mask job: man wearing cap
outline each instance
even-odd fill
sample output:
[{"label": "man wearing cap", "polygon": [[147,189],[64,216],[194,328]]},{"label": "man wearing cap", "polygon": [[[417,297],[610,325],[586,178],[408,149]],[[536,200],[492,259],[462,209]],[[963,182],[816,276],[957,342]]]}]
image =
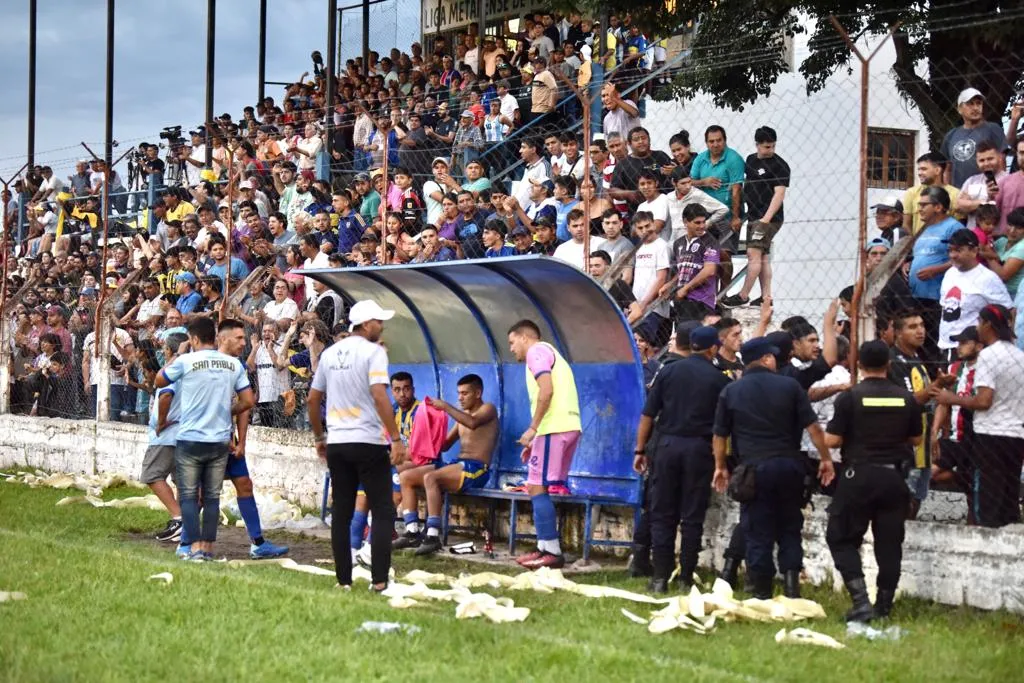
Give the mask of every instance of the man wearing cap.
[{"label": "man wearing cap", "polygon": [[962,396],[945,389],[935,391],[933,395],[937,404],[959,407],[973,412],[974,435],[969,446],[976,471],[969,501],[980,526],[997,527],[1020,522],[1020,485],[1024,442],[1024,352],[1014,346],[1010,312],[999,304],[989,304],[979,312],[977,330],[979,339],[986,347],[979,352],[975,375],[975,396]]},{"label": "man wearing cap", "polygon": [[[951,484],[953,490],[969,495],[972,489],[974,468],[968,447],[973,435],[973,413],[959,406],[939,403],[936,407],[930,431],[931,481],[933,485]],[[954,379],[950,389],[957,396],[973,397],[976,393],[975,379],[978,354],[983,349],[976,326],[969,326],[955,336],[957,361],[950,366],[950,374]],[[974,507],[967,504],[967,524],[976,524]]]},{"label": "man wearing cap", "polygon": [[875,223],[877,228],[881,233],[881,237],[891,245],[896,243],[908,233],[903,230],[903,203],[897,195],[888,195],[870,208],[875,210]]},{"label": "man wearing cap", "polygon": [[775,575],[774,550],[778,544],[778,564],[784,578],[785,596],[792,598],[800,597],[799,579],[802,562],[801,534],[803,522],[804,479],[806,472],[805,458],[799,450],[800,432],[806,430],[820,456],[818,477],[824,487],[834,479],[834,469],[822,430],[805,391],[796,380],[776,374],[776,356],[781,351],[763,336],[743,343],[741,355],[746,365],[742,378],[726,386],[718,400],[713,429],[715,466],[713,485],[720,493],[724,493],[731,479],[727,464],[730,437],[741,464],[733,474],[743,483],[753,480],[753,491],[741,485],[741,520],[746,542],[745,562],[755,598],[772,598],[772,582]]},{"label": "man wearing cap", "polygon": [[376,216],[379,215],[379,210],[381,199],[380,195],[376,190],[372,188],[369,174],[365,173],[357,173],[353,180],[354,185],[359,201],[359,214],[363,217],[365,224],[371,224]]},{"label": "man wearing cap", "polygon": [[[889,615],[899,580],[907,505],[909,496],[903,474],[912,457],[911,448],[922,443],[922,408],[908,391],[888,381],[889,349],[880,339],[861,344],[858,357],[862,381],[836,397],[833,416],[827,425],[825,443],[829,448],[841,448],[843,469],[830,505],[826,539],[835,564],[853,601],[853,607],[846,615],[846,620],[862,622]],[[873,607],[869,599],[860,557],[860,546],[870,525],[878,567],[876,603]]]},{"label": "man wearing cap", "polygon": [[[914,307],[915,303],[903,267],[897,267],[890,276],[879,294],[874,300],[873,304],[876,317],[889,321],[896,312]],[[866,275],[870,275],[881,264],[892,248],[892,244],[883,237],[875,237],[866,244]]]},{"label": "man wearing cap", "polygon": [[531,117],[534,125],[538,126],[537,130],[545,131],[549,128],[557,128],[558,122],[554,116],[559,90],[558,85],[553,75],[547,68],[547,61],[544,55],[540,54],[531,61],[534,71],[534,75],[531,84]]},{"label": "man wearing cap", "polygon": [[999,150],[1005,148],[1006,138],[1000,124],[985,119],[985,100],[981,92],[974,88],[967,88],[960,92],[957,99],[957,108],[963,120],[963,124],[949,131],[943,139],[940,151],[950,162],[943,175],[944,182],[960,188],[968,178],[980,172],[976,157],[977,145],[986,141]]},{"label": "man wearing cap", "polygon": [[[339,586],[348,589],[352,581],[352,560],[349,535],[357,488],[361,483],[375,520],[394,520],[395,511],[392,495],[391,465],[405,461],[406,451],[387,392],[389,377],[387,351],[379,343],[385,322],[394,316],[394,311],[383,309],[371,299],[356,302],[349,311],[350,335],[324,351],[313,379],[308,400],[308,413],[319,458],[328,464],[334,489],[332,547]],[[377,524],[371,526],[372,589],[379,592],[387,588],[391,557],[391,524]],[[321,416],[326,402],[326,428]]]},{"label": "man wearing cap", "polygon": [[474,113],[466,109],[460,114],[459,126],[456,130],[452,148],[452,157],[458,162],[464,174],[467,165],[478,158],[484,147],[484,141],[479,127],[474,124]]},{"label": "man wearing cap", "polygon": [[948,238],[948,253],[952,267],[945,272],[941,283],[940,304],[942,311],[939,327],[938,346],[947,362],[953,361],[957,342],[954,338],[968,326],[976,325],[980,311],[989,304],[998,304],[1008,308],[1013,308],[1013,302],[1004,283],[992,270],[980,264],[978,255],[979,243],[977,235],[971,230],[961,228]]},{"label": "man wearing cap", "polygon": [[[684,592],[689,590],[696,567],[710,495],[714,464],[712,449],[712,430],[719,396],[730,381],[713,363],[719,344],[718,330],[705,325],[692,331],[689,337],[692,353],[689,357],[666,366],[658,373],[645,403],[636,438],[634,469],[639,473],[652,469],[650,516],[653,575],[649,588],[654,593],[668,592],[668,579],[675,566],[674,552],[677,526],[683,525],[680,558],[680,585]],[[646,449],[656,420],[658,428],[657,457],[649,464]],[[682,386],[688,387],[686,392],[677,391]]]},{"label": "man wearing cap", "polygon": [[194,274],[190,272],[181,272],[175,278],[177,299],[175,307],[183,316],[188,316],[195,312],[202,303],[202,297],[196,290],[197,280]]}]

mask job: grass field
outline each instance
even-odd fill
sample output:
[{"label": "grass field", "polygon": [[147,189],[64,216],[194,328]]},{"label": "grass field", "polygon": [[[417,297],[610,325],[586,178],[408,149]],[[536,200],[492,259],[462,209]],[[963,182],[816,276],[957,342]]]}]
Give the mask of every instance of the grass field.
[{"label": "grass field", "polygon": [[[775,644],[776,624],[725,623],[707,637],[678,631],[656,636],[620,616],[621,606],[646,615],[645,606],[562,594],[509,593],[516,603],[533,609],[526,623],[497,625],[481,620],[457,621],[452,603],[438,603],[410,610],[396,610],[358,586],[350,593],[335,591],[332,578],[299,574],[268,566],[232,569],[222,565],[185,565],[154,544],[133,540],[132,535],[160,527],[164,520],[159,512],[53,505],[68,492],[0,484],[0,590],[26,592],[29,600],[0,604],[0,681],[143,681],[147,680],[282,681],[532,681],[994,681],[1023,680],[1024,629],[1018,616],[950,608],[909,600],[897,602],[898,623],[911,633],[899,642],[849,641],[845,651]],[[831,617],[806,625],[844,640],[845,627],[836,616],[846,609],[845,599],[826,590],[811,590],[809,596],[822,602]],[[354,634],[364,620],[398,621],[422,627],[417,636]],[[643,582],[608,573],[577,577],[581,581],[642,590]],[[467,566],[447,558],[419,562],[423,569],[456,573]],[[172,571],[176,580],[168,587],[145,581],[149,574]],[[398,560],[399,573],[414,567],[411,559]],[[138,492],[107,491],[107,497]]]}]

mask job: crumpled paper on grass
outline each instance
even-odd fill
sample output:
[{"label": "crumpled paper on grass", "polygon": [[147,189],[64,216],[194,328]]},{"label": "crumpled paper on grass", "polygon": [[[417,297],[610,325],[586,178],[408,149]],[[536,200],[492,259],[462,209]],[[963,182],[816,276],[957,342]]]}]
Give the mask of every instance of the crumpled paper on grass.
[{"label": "crumpled paper on grass", "polygon": [[15,591],[0,591],[0,603],[13,601],[26,600],[28,597],[26,593]]},{"label": "crumpled paper on grass", "polygon": [[165,585],[170,585],[174,579],[173,575],[169,572],[164,572],[149,576],[146,581],[161,581]]},{"label": "crumpled paper on grass", "polygon": [[[47,473],[37,469],[33,472],[20,471],[12,475],[0,475],[0,481],[23,484],[34,488],[47,487],[60,490],[75,489],[82,491],[84,495],[63,497],[56,505],[88,504],[94,507],[127,508],[145,508],[157,511],[165,511],[164,507],[154,495],[141,496],[102,501],[104,490],[121,486],[126,486],[146,490],[147,486],[123,474],[111,474],[93,475],[62,473]],[[304,514],[299,506],[289,501],[279,491],[256,489],[253,494],[260,514],[261,525],[264,530],[284,529],[288,531],[299,532],[329,528],[317,515]],[[221,497],[221,524],[225,526],[235,525],[244,526],[237,504],[236,492],[233,486],[224,486]]]},{"label": "crumpled paper on grass", "polygon": [[787,632],[786,629],[781,629],[775,636],[775,642],[782,644],[799,644],[812,645],[834,649],[844,649],[846,646],[833,638],[827,635],[805,628],[797,628]]},{"label": "crumpled paper on grass", "polygon": [[[735,600],[730,584],[717,578],[710,593],[703,593],[694,585],[688,595],[669,598],[666,607],[651,613],[650,619],[645,619],[623,608],[622,615],[638,624],[647,625],[650,633],[663,633],[676,629],[688,630],[702,635],[710,632],[719,619],[723,621],[747,620],[768,622],[775,621],[794,621],[825,617],[824,609],[816,602],[804,599],[792,599],[780,596],[770,600],[749,599],[742,601]],[[806,629],[797,629],[798,639]]]},{"label": "crumpled paper on grass", "polygon": [[[421,582],[411,583],[392,582],[382,594],[389,599],[389,606],[401,609],[419,606],[426,600],[456,602],[455,615],[457,619],[468,619],[484,617],[494,623],[523,622],[530,614],[529,608],[515,606],[514,601],[509,598],[497,598],[485,593],[473,593],[465,586],[454,586],[449,589],[434,589]],[[432,575],[434,579],[439,575]],[[425,572],[420,573],[431,576]]]}]

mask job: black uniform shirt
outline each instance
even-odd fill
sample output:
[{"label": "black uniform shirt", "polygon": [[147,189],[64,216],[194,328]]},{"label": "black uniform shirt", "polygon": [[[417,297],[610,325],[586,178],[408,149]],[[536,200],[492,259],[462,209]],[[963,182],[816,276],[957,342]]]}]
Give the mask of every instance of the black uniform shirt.
[{"label": "black uniform shirt", "polygon": [[696,437],[711,437],[717,402],[722,391],[729,383],[729,379],[707,359],[698,354],[665,365],[658,374],[649,393],[642,415],[658,419],[659,433],[675,436]]},{"label": "black uniform shirt", "polygon": [[722,437],[732,436],[733,449],[744,462],[783,456],[795,457],[799,451],[801,436],[804,429],[817,422],[817,417],[810,404],[806,392],[797,381],[761,367],[753,367],[746,370],[741,378],[725,387],[719,399],[714,424],[714,435]]},{"label": "black uniform shirt", "polygon": [[922,408],[907,390],[883,378],[869,378],[837,396],[834,405],[834,415],[826,429],[828,433],[843,437],[842,455],[844,463],[857,463],[868,462],[896,464],[910,459],[913,453],[907,439],[922,435]]},{"label": "black uniform shirt", "polygon": [[809,390],[812,385],[830,374],[831,368],[823,356],[819,355],[816,359],[807,364],[802,364],[799,368],[791,362],[786,363],[783,367],[779,368],[778,373],[783,376],[791,377],[796,380],[805,391]]}]

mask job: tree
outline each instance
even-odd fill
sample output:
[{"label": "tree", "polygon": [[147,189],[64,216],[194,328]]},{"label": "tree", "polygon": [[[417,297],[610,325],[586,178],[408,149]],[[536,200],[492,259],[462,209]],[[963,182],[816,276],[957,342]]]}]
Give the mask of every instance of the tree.
[{"label": "tree", "polygon": [[[668,95],[685,99],[701,92],[709,94],[717,106],[741,110],[745,105],[769,95],[780,75],[789,69],[782,56],[785,38],[810,30],[809,56],[798,66],[810,94],[822,89],[833,74],[842,69],[852,71],[850,51],[828,18],[834,14],[852,38],[882,38],[897,21],[900,26],[892,39],[896,55],[891,70],[900,94],[920,112],[928,128],[933,147],[937,148],[945,132],[961,122],[956,109],[956,95],[965,87],[976,87],[986,96],[988,118],[1000,121],[1017,92],[1024,88],[1024,51],[1019,48],[1024,29],[1024,0],[939,0],[907,2],[887,0],[865,3],[854,0],[734,0],[673,0],[675,12],[665,12],[665,0],[616,1],[607,4],[611,14],[631,13],[634,22],[660,36],[682,33],[687,25],[697,26],[689,37],[689,54],[676,76]],[[581,11],[597,16],[602,3],[592,0],[580,0]]]}]

